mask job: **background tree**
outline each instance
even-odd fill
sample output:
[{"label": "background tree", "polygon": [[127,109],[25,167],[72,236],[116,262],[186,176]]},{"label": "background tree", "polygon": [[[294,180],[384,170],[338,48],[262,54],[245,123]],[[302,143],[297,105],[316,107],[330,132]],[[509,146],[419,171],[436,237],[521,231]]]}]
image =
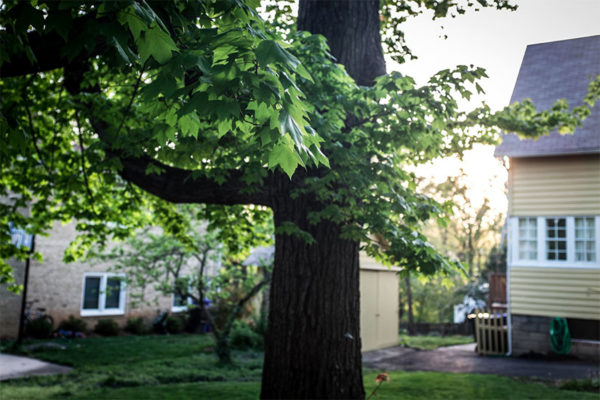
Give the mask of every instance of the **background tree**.
[{"label": "background tree", "polygon": [[[494,125],[535,136],[556,126],[571,128],[590,110],[586,104],[569,114],[567,105],[559,102],[551,111],[538,113],[530,102],[494,114],[484,106],[468,114],[460,111],[454,98],[482,90],[474,81],[485,76],[484,70],[464,66],[438,72],[423,88],[397,72],[386,76],[382,50],[380,1],[299,1],[298,30],[281,22],[272,31],[257,14],[255,1],[223,0],[193,2],[93,1],[76,4],[70,1],[22,2],[12,0],[0,5],[1,150],[0,155],[2,196],[11,196],[1,204],[1,259],[19,253],[6,243],[8,220],[37,233],[48,229],[52,220],[76,218],[80,235],[69,256],[80,256],[93,241],[105,242],[111,236],[123,237],[149,221],[142,211],[153,195],[173,203],[201,203],[213,205],[260,205],[273,209],[276,241],[261,397],[266,398],[363,398],[359,325],[358,252],[362,241],[367,252],[383,261],[425,274],[452,268],[452,264],[439,255],[420,232],[420,222],[441,213],[435,201],[417,193],[414,177],[405,166],[466,149],[496,132]],[[465,11],[451,0],[427,1],[383,1],[383,28],[394,28],[384,41],[393,50],[401,21],[420,7],[435,10],[437,17]],[[208,221],[227,222],[226,211],[213,207]],[[507,9],[507,1],[497,0],[479,4]],[[466,128],[476,123],[481,128],[471,134]],[[384,242],[370,240],[377,234]],[[273,10],[276,17],[286,10]]]},{"label": "background tree", "polygon": [[[149,286],[163,295],[174,296],[185,307],[190,299],[190,318],[198,323],[203,319],[210,327],[210,331],[216,340],[215,352],[222,364],[232,364],[230,341],[234,322],[243,316],[246,306],[270,283],[271,265],[262,265],[247,267],[242,264],[253,247],[270,244],[272,240],[272,231],[269,211],[263,214],[268,218],[252,220],[252,230],[239,231],[234,235],[235,245],[232,250],[218,241],[219,232],[209,230],[202,218],[204,208],[189,206],[179,208],[177,214],[168,213],[162,217],[162,222],[168,222],[168,226],[178,228],[176,232],[156,227],[146,227],[124,242],[107,250],[91,253],[87,257],[109,263],[111,270],[126,273],[126,281],[130,297],[136,302],[148,303],[156,299],[148,298],[146,293]],[[173,224],[173,218],[180,218],[177,223]]]}]

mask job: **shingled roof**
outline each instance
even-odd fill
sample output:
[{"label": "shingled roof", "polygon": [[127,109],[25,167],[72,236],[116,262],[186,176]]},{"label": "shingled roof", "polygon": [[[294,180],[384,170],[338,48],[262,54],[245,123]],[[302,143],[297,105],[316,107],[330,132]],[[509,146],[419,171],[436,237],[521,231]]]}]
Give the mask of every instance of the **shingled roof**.
[{"label": "shingled roof", "polygon": [[[580,105],[588,89],[588,83],[600,73],[600,35],[531,45],[527,47],[511,99],[511,103],[530,97],[539,111],[549,109],[558,98],[565,98],[571,106]],[[500,145],[496,147],[495,156],[522,157],[600,153],[600,107],[597,103],[590,115],[573,134],[560,135],[556,132],[541,137],[536,140],[530,139],[521,139],[515,134],[504,134]]]}]

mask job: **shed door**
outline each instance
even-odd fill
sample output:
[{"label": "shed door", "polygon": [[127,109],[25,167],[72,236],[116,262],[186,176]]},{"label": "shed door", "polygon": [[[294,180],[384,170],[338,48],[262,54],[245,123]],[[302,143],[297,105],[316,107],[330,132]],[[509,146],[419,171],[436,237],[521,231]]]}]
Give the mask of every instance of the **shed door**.
[{"label": "shed door", "polygon": [[360,275],[361,305],[361,328],[362,350],[364,351],[391,346],[397,344],[398,338],[398,318],[397,314],[398,306],[398,278],[395,272],[389,271],[383,271],[361,270]]},{"label": "shed door", "polygon": [[360,273],[361,319],[360,318],[361,329],[362,351],[377,349],[378,332],[377,325],[377,313],[378,301],[377,296],[378,276],[376,271],[361,270]]}]

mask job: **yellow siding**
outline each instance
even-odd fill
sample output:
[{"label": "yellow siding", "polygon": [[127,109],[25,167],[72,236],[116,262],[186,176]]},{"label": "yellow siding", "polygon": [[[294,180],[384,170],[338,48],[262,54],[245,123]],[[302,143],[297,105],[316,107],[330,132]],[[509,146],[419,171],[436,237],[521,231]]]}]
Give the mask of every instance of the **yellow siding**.
[{"label": "yellow siding", "polygon": [[511,267],[509,276],[510,284],[510,300],[511,313],[516,314],[555,317],[590,319],[600,320],[600,269],[532,267]]},{"label": "yellow siding", "polygon": [[509,215],[514,216],[542,216],[565,215],[600,215],[600,155],[580,155],[576,156],[526,158],[514,158],[510,159],[509,182]]}]

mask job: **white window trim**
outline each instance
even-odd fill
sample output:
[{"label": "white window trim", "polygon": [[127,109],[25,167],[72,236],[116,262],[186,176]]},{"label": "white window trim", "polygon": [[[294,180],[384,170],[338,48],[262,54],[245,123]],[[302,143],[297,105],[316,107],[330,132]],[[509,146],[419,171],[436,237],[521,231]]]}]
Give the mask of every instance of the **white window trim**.
[{"label": "white window trim", "polygon": [[[562,268],[600,268],[600,216],[584,215],[580,215],[574,216],[512,216],[509,221],[512,237],[510,240],[511,249],[510,253],[511,257],[511,265],[518,267],[539,267]],[[546,260],[546,218],[566,218],[567,228],[567,260]],[[575,261],[575,224],[574,219],[577,217],[593,217],[595,230],[594,235],[596,261],[592,262],[584,261]],[[519,259],[519,227],[518,222],[519,218],[531,218],[533,217],[537,218],[537,260],[523,260]]]},{"label": "white window trim", "polygon": [[171,305],[172,303],[171,311],[174,312],[184,312],[188,310],[189,306],[193,306],[193,301],[191,297],[187,295],[187,298],[186,305],[179,306],[175,306],[174,304],[175,300],[175,293],[172,294]]},{"label": "white window trim", "polygon": [[[126,286],[125,279],[121,280],[119,299],[119,308],[115,308],[105,309],[106,295],[106,286],[108,278],[118,277],[119,278],[125,278],[125,274],[94,272],[89,273],[84,273],[82,283],[80,311],[81,317],[94,316],[121,315],[125,314],[126,290]],[[96,277],[100,278],[99,309],[84,309],[85,287],[85,282],[87,277]]]}]

